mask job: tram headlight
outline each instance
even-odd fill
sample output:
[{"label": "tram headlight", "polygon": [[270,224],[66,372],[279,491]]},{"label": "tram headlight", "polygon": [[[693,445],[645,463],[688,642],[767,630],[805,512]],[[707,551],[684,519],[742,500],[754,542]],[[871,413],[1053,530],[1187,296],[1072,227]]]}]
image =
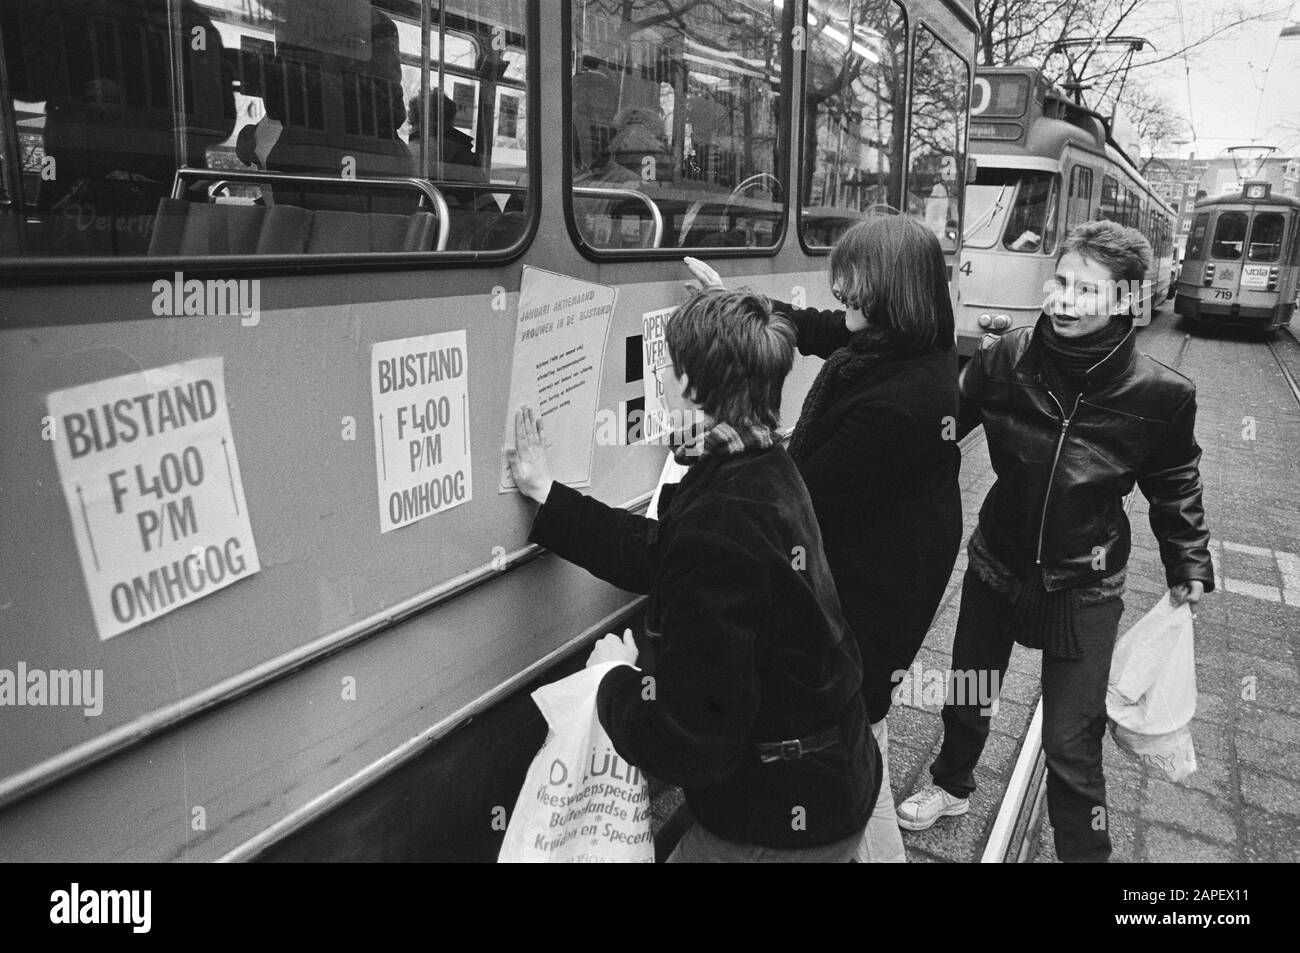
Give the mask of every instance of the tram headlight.
[{"label": "tram headlight", "polygon": [[1203,283],[1207,285],[1211,284],[1215,275],[1215,263],[1206,263],[1203,278]]},{"label": "tram headlight", "polygon": [[1269,273],[1266,290],[1271,292],[1277,290],[1279,279],[1279,267],[1271,267]]},{"label": "tram headlight", "polygon": [[995,332],[999,332],[1010,328],[1012,324],[1012,320],[1010,314],[1000,313],[981,313],[978,318],[978,324],[980,328]]},{"label": "tram headlight", "polygon": [[978,324],[980,328],[987,329],[991,329],[992,317],[989,313],[981,313],[978,318]]}]

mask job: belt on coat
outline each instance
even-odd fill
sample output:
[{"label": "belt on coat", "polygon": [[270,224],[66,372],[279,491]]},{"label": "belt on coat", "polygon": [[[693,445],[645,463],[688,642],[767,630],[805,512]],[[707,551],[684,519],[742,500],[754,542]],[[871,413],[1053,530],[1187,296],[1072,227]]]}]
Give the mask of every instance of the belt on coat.
[{"label": "belt on coat", "polygon": [[763,764],[784,760],[797,760],[808,754],[827,749],[838,743],[841,737],[840,726],[835,726],[804,738],[768,743],[761,743],[751,746]]}]

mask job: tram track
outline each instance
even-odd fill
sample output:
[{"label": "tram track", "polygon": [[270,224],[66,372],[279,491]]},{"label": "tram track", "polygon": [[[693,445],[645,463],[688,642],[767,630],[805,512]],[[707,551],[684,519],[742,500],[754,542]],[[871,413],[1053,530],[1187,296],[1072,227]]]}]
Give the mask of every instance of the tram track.
[{"label": "tram track", "polygon": [[[1276,337],[1265,342],[1279,369],[1294,399],[1300,405],[1300,383],[1297,379],[1296,374],[1283,356],[1282,348],[1284,347],[1296,354],[1295,363],[1300,369],[1300,342],[1294,337],[1294,333],[1288,328],[1285,334],[1279,333]],[[1289,338],[1290,344],[1285,344]]]}]

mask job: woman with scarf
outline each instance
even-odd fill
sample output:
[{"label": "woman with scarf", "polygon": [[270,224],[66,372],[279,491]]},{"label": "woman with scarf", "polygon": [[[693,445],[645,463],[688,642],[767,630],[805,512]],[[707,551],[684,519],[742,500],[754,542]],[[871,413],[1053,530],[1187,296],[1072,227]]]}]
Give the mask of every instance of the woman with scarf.
[{"label": "woman with scarf", "polygon": [[[826,359],[807,395],[788,448],[808,488],[847,621],[856,636],[863,663],[862,692],[873,731],[885,761],[885,775],[867,834],[868,857],[875,862],[905,862],[889,781],[886,720],[894,688],[912,665],[948,583],[961,543],[962,522],[957,437],[958,396],[953,317],[942,250],[933,232],[913,218],[876,215],[846,231],[829,253],[829,275],[833,293],[845,310],[798,309],[774,300],[773,309],[790,317],[796,328],[799,352]],[[705,286],[722,286],[716,271],[699,261],[686,259],[694,274]]]},{"label": "woman with scarf", "polygon": [[[1151,248],[1140,232],[1105,220],[1078,225],[1063,242],[1050,298],[1036,324],[987,341],[962,374],[962,415],[983,422],[996,478],[971,539],[951,665],[1000,685],[1014,642],[1042,650],[1043,745],[1047,764],[1047,798],[1058,857],[1064,862],[1107,861],[1111,852],[1101,760],[1109,669],[1120,616],[1131,533],[1121,500],[1136,484],[1149,501],[1149,521],[1159,545],[1172,603],[1195,602],[1214,587],[1195,437],[1195,388],[1190,380],[1136,351],[1131,316],[1150,262]],[[924,831],[941,816],[965,814],[975,783],[974,771],[989,732],[989,708],[950,696],[943,711],[944,745],[931,769],[935,784],[899,805],[900,826]]]}]

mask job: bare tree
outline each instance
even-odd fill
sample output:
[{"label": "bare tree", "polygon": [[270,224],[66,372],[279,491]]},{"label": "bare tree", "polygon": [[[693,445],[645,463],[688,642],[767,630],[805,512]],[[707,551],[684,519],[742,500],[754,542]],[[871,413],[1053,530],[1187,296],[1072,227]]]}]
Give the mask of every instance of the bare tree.
[{"label": "bare tree", "polygon": [[[1048,81],[1074,83],[1091,87],[1083,98],[1087,106],[1107,115],[1125,95],[1131,72],[1178,59],[1245,23],[1280,18],[1286,11],[1285,3],[1262,8],[1240,0],[1229,0],[1216,6],[1208,21],[1189,22],[1181,4],[1160,0],[974,0],[979,33],[979,58],[982,65],[1029,65],[1042,69]],[[1105,43],[1056,50],[1061,40],[1095,39],[1103,41],[1129,34],[1151,38],[1140,50]]]},{"label": "bare tree", "polygon": [[1186,121],[1181,112],[1172,103],[1167,95],[1141,84],[1129,84],[1118,98],[1118,104],[1125,114],[1132,120],[1141,141],[1152,153],[1170,144],[1188,129]]}]

